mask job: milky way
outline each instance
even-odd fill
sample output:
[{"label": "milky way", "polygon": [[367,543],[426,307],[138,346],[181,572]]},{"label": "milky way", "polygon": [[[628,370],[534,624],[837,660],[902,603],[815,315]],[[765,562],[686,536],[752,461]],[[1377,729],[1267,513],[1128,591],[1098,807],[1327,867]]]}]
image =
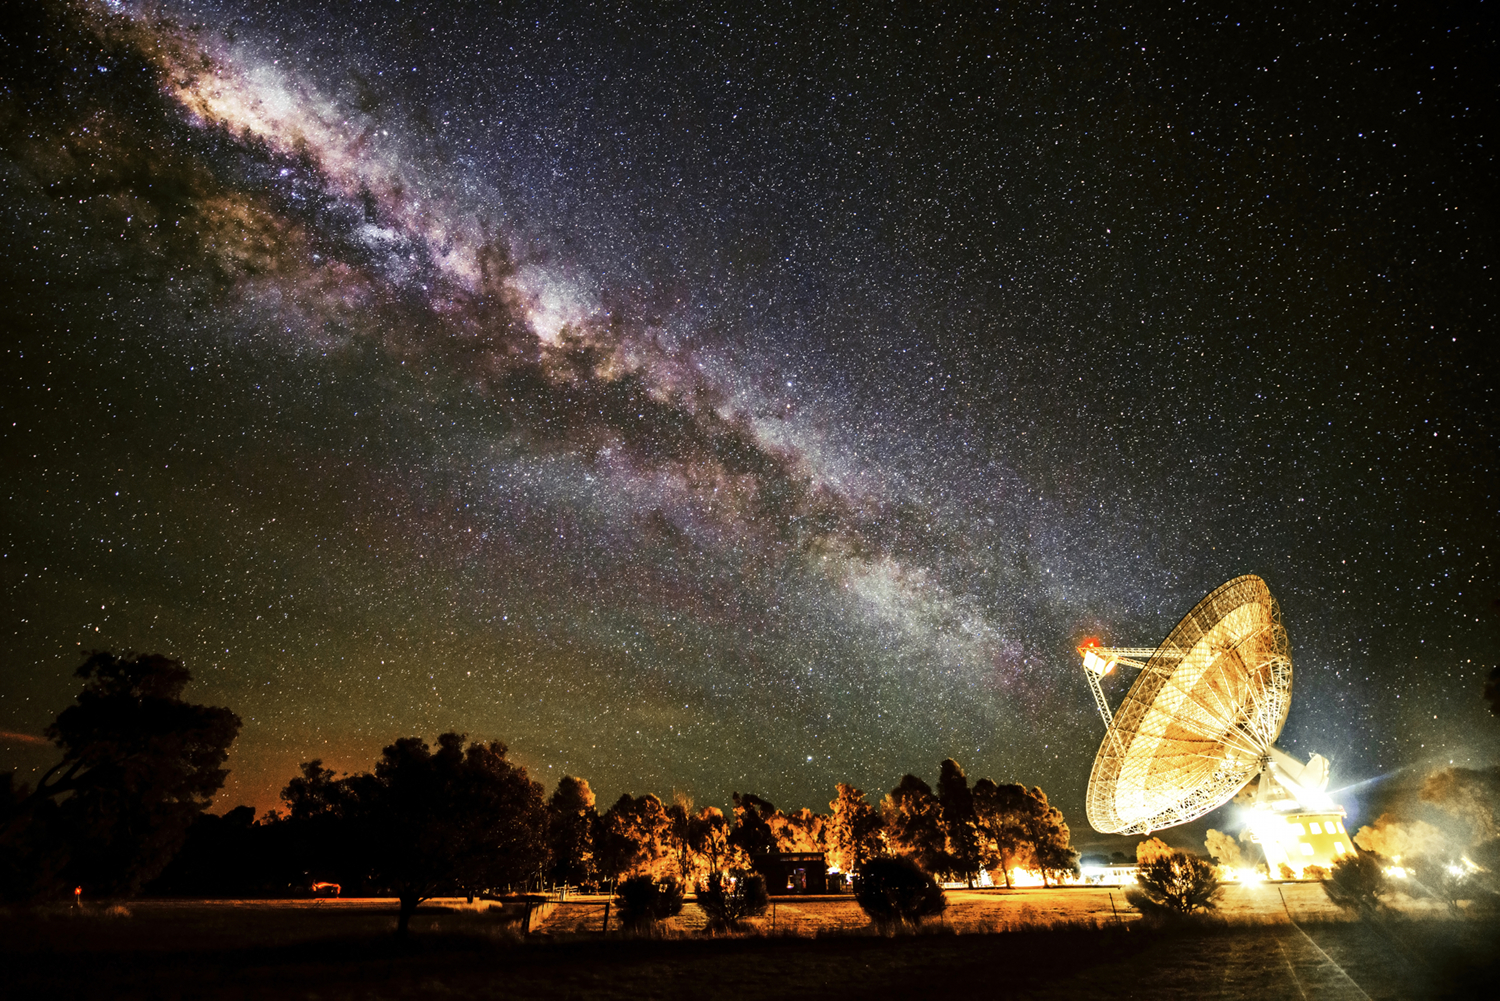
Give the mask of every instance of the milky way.
[{"label": "milky way", "polygon": [[1494,26],[1466,7],[1425,22],[1414,12],[1053,6],[964,17],[863,6],[821,11],[372,2],[347,5],[214,2],[154,6],[29,3],[5,16],[3,185],[6,288],[4,576],[11,666],[0,679],[0,749],[25,771],[46,760],[33,738],[72,696],[79,648],[163,650],[187,661],[200,699],[231,705],[246,719],[223,800],[269,807],[299,760],[361,768],[395,735],[453,730],[505,741],[545,781],[582,773],[603,795],[681,789],[711,803],[748,788],[787,806],[826,804],[836,780],[879,791],[951,754],[973,774],[1042,784],[1076,821],[1100,727],[1071,649],[1087,633],[1132,646],[1157,641],[1200,596],[1231,575],[1259,572],[1281,601],[1298,674],[1284,746],[1333,758],[1338,785],[1418,761],[1486,761],[1498,742],[1478,694],[1496,643],[1494,369]]}]

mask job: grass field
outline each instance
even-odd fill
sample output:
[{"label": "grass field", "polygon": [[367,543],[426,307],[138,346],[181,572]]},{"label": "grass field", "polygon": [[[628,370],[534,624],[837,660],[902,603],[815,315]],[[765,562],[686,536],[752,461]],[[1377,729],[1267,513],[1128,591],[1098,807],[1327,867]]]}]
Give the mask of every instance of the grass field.
[{"label": "grass field", "polygon": [[951,891],[949,912],[918,934],[880,938],[849,898],[783,898],[753,933],[724,939],[702,935],[703,915],[691,904],[656,938],[600,934],[604,897],[565,902],[536,913],[532,935],[521,936],[517,906],[444,900],[418,912],[407,943],[393,939],[394,903],[386,900],[223,901],[139,901],[120,907],[9,913],[0,918],[0,944],[7,970],[0,993],[8,997],[109,998],[692,998],[747,991],[752,997],[887,997],[957,989],[1013,998],[1385,998],[1489,997],[1496,982],[1500,923],[1472,918],[1453,920],[1411,901],[1383,922],[1351,921],[1327,905],[1320,888],[1310,883],[1229,888],[1221,921],[1185,929],[1159,929],[1142,924],[1117,889]]}]

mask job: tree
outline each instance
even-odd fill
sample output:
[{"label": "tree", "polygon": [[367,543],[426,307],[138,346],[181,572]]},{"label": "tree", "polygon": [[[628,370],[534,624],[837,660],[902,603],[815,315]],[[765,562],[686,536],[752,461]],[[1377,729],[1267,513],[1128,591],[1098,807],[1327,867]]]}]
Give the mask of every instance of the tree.
[{"label": "tree", "polygon": [[285,853],[288,871],[282,874],[295,884],[328,881],[340,883],[346,888],[375,889],[366,885],[371,871],[368,855],[370,846],[355,828],[356,786],[369,779],[340,778],[317,759],[301,764],[301,774],[291,779],[280,795],[287,812],[281,820],[272,815],[271,828]]},{"label": "tree", "polygon": [[954,873],[966,879],[971,889],[981,864],[979,837],[973,796],[963,769],[955,760],[950,758],[941,762],[938,786],[938,796],[947,843],[948,860]]},{"label": "tree", "polygon": [[56,822],[56,804],[49,799],[32,800],[30,787],[23,783],[16,783],[13,772],[0,775],[0,901],[30,901],[60,894],[63,883],[61,873],[68,860],[67,853],[54,837]]},{"label": "tree", "polygon": [[1033,787],[1028,794],[1030,800],[1022,817],[1022,826],[1032,858],[1046,885],[1049,877],[1059,879],[1065,875],[1078,874],[1078,854],[1071,846],[1070,830],[1061,812],[1050,804],[1044,791],[1039,787]]},{"label": "tree", "polygon": [[929,786],[918,777],[907,773],[882,803],[882,813],[890,846],[895,855],[912,859],[924,872],[945,872],[950,868],[946,847],[947,841],[942,822],[941,805]]},{"label": "tree", "polygon": [[985,777],[977,781],[972,791],[980,853],[981,864],[992,871],[997,865],[1002,871],[1007,887],[1011,886],[1011,869],[1032,860],[1024,818],[1034,808],[1034,801],[1025,787],[1019,784],[998,784]]},{"label": "tree", "polygon": [[723,872],[737,863],[739,868],[746,868],[749,864],[748,856],[730,842],[731,828],[728,820],[720,809],[711,806],[702,808],[692,819],[689,832],[694,852],[704,859],[710,874]]},{"label": "tree", "polygon": [[1155,854],[1137,869],[1137,886],[1126,891],[1126,899],[1147,915],[1184,916],[1198,910],[1215,908],[1222,891],[1213,865],[1205,859],[1179,851],[1170,851],[1165,854]]},{"label": "tree", "polygon": [[1387,879],[1380,861],[1373,855],[1363,851],[1350,855],[1346,855],[1334,862],[1322,885],[1330,901],[1339,907],[1366,915],[1372,915],[1384,908],[1382,898],[1388,891]]},{"label": "tree", "polygon": [[1410,859],[1429,852],[1449,854],[1450,846],[1443,830],[1424,821],[1402,821],[1394,814],[1385,811],[1372,824],[1360,827],[1353,835],[1352,842],[1364,850],[1389,859]]},{"label": "tree", "polygon": [[625,792],[601,819],[597,858],[600,874],[615,881],[638,874],[663,875],[669,873],[675,864],[669,842],[671,821],[661,801],[651,793],[636,798]]},{"label": "tree", "polygon": [[1173,855],[1174,850],[1159,838],[1151,837],[1137,844],[1135,852],[1137,862],[1144,865],[1160,857]]},{"label": "tree", "polygon": [[777,816],[777,810],[773,804],[751,793],[741,794],[735,791],[732,795],[735,823],[729,838],[730,844],[744,853],[752,864],[763,876],[767,876],[766,868],[770,857],[779,853],[779,845],[772,822]]},{"label": "tree", "polygon": [[183,845],[190,824],[211,802],[228,773],[222,766],[242,723],[230,709],[184,702],[181,696],[192,676],[181,662],[159,654],[139,655],[92,651],[75,674],[86,681],[83,690],[44,732],[63,754],[32,790],[8,777],[0,798],[0,850],[10,863],[0,868],[0,893],[13,900],[46,896],[79,884],[95,895],[130,895],[159,873]]},{"label": "tree", "polygon": [[182,848],[158,876],[142,889],[145,894],[156,896],[239,898],[269,895],[284,890],[285,864],[271,826],[256,822],[254,809],[249,806],[239,806],[220,815],[204,812],[194,819]]},{"label": "tree", "polygon": [[372,775],[359,775],[343,780],[356,830],[366,847],[375,880],[399,898],[398,934],[406,934],[410,917],[421,902],[441,892],[506,885],[532,878],[546,861],[546,821],[541,785],[531,780],[524,768],[509,761],[503,742],[473,743],[464,748],[464,735],[447,732],[439,737],[436,753],[419,737],[403,738],[384,749]]},{"label": "tree", "polygon": [[1221,866],[1227,869],[1239,869],[1244,867],[1245,859],[1237,841],[1233,836],[1210,828],[1206,833],[1205,846],[1210,856]]},{"label": "tree", "polygon": [[281,798],[287,809],[287,819],[294,821],[304,821],[341,814],[347,802],[348,789],[331,769],[324,768],[320,758],[301,764],[301,775],[291,779],[281,793]]},{"label": "tree", "polygon": [[667,820],[667,843],[675,865],[675,875],[684,886],[694,883],[693,876],[700,864],[699,854],[696,849],[697,837],[696,816],[693,810],[694,805],[691,798],[682,793],[675,793],[673,803],[666,808]]},{"label": "tree", "polygon": [[780,852],[825,852],[827,848],[826,838],[828,818],[805,807],[789,814],[777,812],[770,821],[777,839],[777,847]]},{"label": "tree", "polygon": [[776,853],[777,841],[771,822],[778,812],[773,804],[753,794],[733,792],[732,797],[735,821],[730,840],[752,857]]},{"label": "tree", "polygon": [[549,875],[554,882],[579,883],[592,879],[595,871],[593,835],[597,820],[595,805],[596,799],[586,779],[563,776],[548,803],[548,820]]},{"label": "tree", "polygon": [[861,870],[856,889],[856,900],[867,915],[882,930],[919,925],[924,917],[942,913],[946,908],[945,893],[932,876],[925,872],[911,858],[876,858],[868,861]]},{"label": "tree", "polygon": [[707,917],[709,931],[736,930],[742,927],[745,919],[763,914],[770,905],[764,878],[755,873],[743,873],[731,883],[726,874],[716,871],[710,873],[704,890],[698,893],[696,901]]},{"label": "tree", "polygon": [[674,878],[659,880],[648,874],[643,873],[628,878],[620,884],[617,896],[622,924],[628,929],[638,931],[648,930],[659,922],[680,913],[684,903],[684,887]]},{"label": "tree", "polygon": [[864,792],[851,785],[839,783],[836,788],[836,796],[830,803],[830,813],[826,837],[830,865],[845,873],[856,873],[870,859],[882,854],[884,848],[883,837],[883,822],[879,813],[866,801]]}]

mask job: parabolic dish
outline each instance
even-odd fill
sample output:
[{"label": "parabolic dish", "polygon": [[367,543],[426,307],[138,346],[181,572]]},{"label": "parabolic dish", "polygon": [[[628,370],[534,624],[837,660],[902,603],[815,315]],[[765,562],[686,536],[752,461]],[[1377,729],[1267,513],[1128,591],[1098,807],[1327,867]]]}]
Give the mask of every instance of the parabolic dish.
[{"label": "parabolic dish", "polygon": [[1106,833],[1141,834],[1191,821],[1224,804],[1258,773],[1286,719],[1292,692],[1292,664],[1276,604],[1262,578],[1249,574],[1226,582],[1201,600],[1157,647],[1115,714],[1092,769],[1087,798],[1087,816],[1094,829]]}]

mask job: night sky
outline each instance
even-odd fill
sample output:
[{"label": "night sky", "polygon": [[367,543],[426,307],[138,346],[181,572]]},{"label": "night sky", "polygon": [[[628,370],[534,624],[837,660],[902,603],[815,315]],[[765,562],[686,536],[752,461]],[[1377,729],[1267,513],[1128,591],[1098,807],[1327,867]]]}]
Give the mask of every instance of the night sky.
[{"label": "night sky", "polygon": [[270,806],[300,760],[364,769],[393,737],[453,730],[503,741],[550,788],[564,772],[587,776],[600,796],[680,790],[721,805],[735,789],[824,810],[838,780],[878,793],[954,755],[971,775],[1043,785],[1088,842],[1082,792],[1103,731],[1072,648],[1089,634],[1119,645],[1154,645],[1205,592],[1241,572],[1261,574],[1281,603],[1297,674],[1283,747],[1333,759],[1335,787],[1430,764],[1493,762],[1500,732],[1479,694],[1500,645],[1495,364],[1497,27],[1491,4],[1013,4],[960,14],[931,5],[170,1],[158,7],[25,1],[4,5],[0,129],[4,660],[0,687],[0,765],[31,771],[50,759],[36,738],[76,691],[80,648],[165,652],[192,668],[192,699],[233,707],[245,721],[218,806]]}]

